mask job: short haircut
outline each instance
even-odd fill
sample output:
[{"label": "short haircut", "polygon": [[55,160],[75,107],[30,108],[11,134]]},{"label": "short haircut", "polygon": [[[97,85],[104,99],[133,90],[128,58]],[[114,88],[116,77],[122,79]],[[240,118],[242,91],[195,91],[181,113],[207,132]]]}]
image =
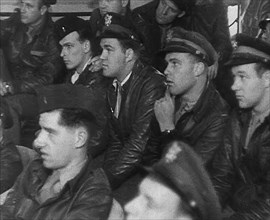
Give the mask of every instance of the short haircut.
[{"label": "short haircut", "polygon": [[97,123],[95,118],[91,113],[86,110],[82,109],[77,109],[69,108],[71,109],[64,108],[66,109],[60,109],[60,115],[61,117],[58,123],[63,126],[64,126],[72,128],[76,128],[81,126],[87,129],[89,137],[91,138],[91,134],[95,133],[95,131],[97,128]]},{"label": "short haircut", "polygon": [[137,57],[140,57],[141,53],[141,52],[143,49],[143,45],[139,42],[134,40],[128,39],[118,39],[119,42],[121,47],[122,47],[123,51],[125,51],[130,48],[131,49],[132,49]]},{"label": "short haircut", "polygon": [[270,70],[270,66],[266,64],[262,63],[256,63],[254,67],[254,68],[256,72],[258,77],[261,78],[264,72],[268,70]]},{"label": "short haircut", "polygon": [[100,47],[98,43],[98,41],[91,30],[90,26],[89,28],[84,28],[77,31],[77,32],[79,36],[79,41],[82,42],[86,41],[87,39],[90,42],[91,50],[93,56],[95,56],[99,53],[100,49]]}]

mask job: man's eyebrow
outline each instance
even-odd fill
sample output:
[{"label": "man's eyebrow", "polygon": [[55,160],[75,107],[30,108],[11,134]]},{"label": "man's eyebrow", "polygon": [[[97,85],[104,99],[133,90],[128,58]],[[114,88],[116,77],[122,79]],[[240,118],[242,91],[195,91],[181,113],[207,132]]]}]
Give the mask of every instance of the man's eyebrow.
[{"label": "man's eyebrow", "polygon": [[56,130],[48,127],[43,127],[41,128],[50,133],[56,133]]}]

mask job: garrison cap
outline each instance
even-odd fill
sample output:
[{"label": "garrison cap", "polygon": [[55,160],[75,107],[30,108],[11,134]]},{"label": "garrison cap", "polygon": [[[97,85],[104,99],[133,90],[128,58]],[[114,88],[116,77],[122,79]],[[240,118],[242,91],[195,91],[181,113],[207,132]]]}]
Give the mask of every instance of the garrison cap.
[{"label": "garrison cap", "polygon": [[71,109],[83,109],[93,113],[95,109],[95,100],[98,98],[93,95],[90,89],[82,85],[62,84],[54,84],[56,85],[51,85],[40,88],[36,90],[39,110],[39,114],[50,111],[58,109],[66,108]]},{"label": "garrison cap", "polygon": [[135,32],[133,26],[127,21],[125,17],[121,15],[116,13],[109,12],[104,15],[102,23],[103,23],[103,27],[100,36],[98,36],[100,39],[105,38],[109,38],[124,39],[136,41],[136,42],[141,43],[141,42],[138,36]]},{"label": "garrison cap", "polygon": [[266,18],[264,19],[259,22],[259,28],[265,30],[268,23],[269,25],[270,21],[270,18]]},{"label": "garrison cap", "polygon": [[77,32],[84,29],[91,31],[90,26],[91,25],[88,25],[87,21],[76,16],[72,15],[68,15],[60,19],[55,22],[55,32],[57,36],[59,39],[60,40],[62,39],[69,34],[75,31],[77,31]]},{"label": "garrison cap", "polygon": [[198,219],[204,220],[208,220],[213,219],[217,220],[221,219],[221,209],[217,195],[206,170],[205,171],[204,165],[201,159],[187,144],[181,141],[172,141],[160,161],[155,164],[150,168],[145,168],[150,174],[160,176],[167,184],[167,186],[174,190],[181,198],[185,202],[189,205],[194,212],[198,214]]},{"label": "garrison cap", "polygon": [[174,27],[169,30],[167,34],[166,43],[164,49],[162,49],[161,54],[172,52],[189,53],[200,58],[203,61],[209,66],[213,65],[215,61],[215,58],[216,52],[212,45],[200,34],[196,32],[190,31],[188,31],[180,27]]},{"label": "garrison cap", "polygon": [[243,33],[235,35],[234,40],[234,52],[233,50],[230,60],[224,65],[230,66],[234,66],[247,64],[254,63],[262,63],[270,67],[270,44],[263,40],[259,38],[257,38],[251,37]]},{"label": "garrison cap", "polygon": [[195,5],[195,0],[171,0],[177,7],[180,11],[184,11],[187,13],[185,14],[190,14],[192,9]]},{"label": "garrison cap", "polygon": [[4,129],[8,129],[8,128],[12,127],[13,123],[13,121],[11,115],[9,106],[5,100],[1,97],[0,113],[0,117],[2,122],[2,126]]}]

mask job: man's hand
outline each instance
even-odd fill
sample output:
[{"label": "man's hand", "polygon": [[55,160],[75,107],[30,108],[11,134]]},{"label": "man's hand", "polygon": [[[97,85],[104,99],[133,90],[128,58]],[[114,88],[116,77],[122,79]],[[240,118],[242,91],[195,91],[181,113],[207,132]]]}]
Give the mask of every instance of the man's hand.
[{"label": "man's hand", "polygon": [[208,78],[210,79],[214,79],[216,77],[218,70],[218,61],[217,61],[211,66],[209,66],[208,71]]},{"label": "man's hand", "polygon": [[154,109],[155,115],[159,124],[161,132],[162,132],[166,130],[172,130],[175,128],[174,121],[175,103],[175,97],[171,95],[168,89],[167,89],[164,97],[160,99],[155,102]]},{"label": "man's hand", "polygon": [[91,72],[99,71],[102,67],[102,59],[101,61],[100,56],[95,56],[95,57],[91,59],[91,64],[92,64],[89,69]]}]

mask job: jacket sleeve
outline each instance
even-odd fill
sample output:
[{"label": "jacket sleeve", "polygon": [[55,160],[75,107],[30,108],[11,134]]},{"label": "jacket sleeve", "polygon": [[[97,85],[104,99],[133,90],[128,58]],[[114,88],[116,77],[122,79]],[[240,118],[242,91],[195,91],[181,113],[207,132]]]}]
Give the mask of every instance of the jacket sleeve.
[{"label": "jacket sleeve", "polygon": [[212,161],[214,156],[222,142],[227,119],[228,119],[228,114],[221,114],[223,113],[219,114],[210,121],[208,126],[202,134],[201,136],[197,142],[194,147],[195,151],[200,155],[203,161],[206,166],[211,166]]},{"label": "jacket sleeve", "polygon": [[230,133],[230,125],[226,126],[226,132],[225,136],[221,145],[218,149],[213,162],[213,166],[211,171],[210,172],[212,178],[213,184],[216,190],[220,200],[222,206],[225,206],[228,199],[231,194],[232,187],[234,179],[235,179],[235,171],[233,166],[232,155],[232,148],[233,146],[231,142]]},{"label": "jacket sleeve", "polygon": [[0,154],[1,158],[0,169],[1,173],[0,178],[0,186],[1,190],[0,194],[11,188],[15,181],[18,176],[22,170],[22,166],[21,159],[19,153],[16,148],[14,144],[9,144],[1,143],[1,152]]},{"label": "jacket sleeve", "polygon": [[150,123],[154,116],[153,108],[155,101],[163,96],[164,92],[164,85],[161,80],[155,83],[151,82],[151,81],[145,84],[140,97],[139,101],[136,106],[136,110],[135,117],[132,124],[131,133],[128,138],[122,142],[118,138],[116,133],[111,129],[111,134],[112,142],[109,147],[105,157],[104,167],[110,181],[112,188],[116,188],[118,186],[129,176],[133,173],[141,162],[146,148],[146,145],[150,135]]},{"label": "jacket sleeve", "polygon": [[111,191],[109,188],[109,184],[106,185],[96,180],[105,177],[105,172],[102,177],[96,175],[92,177],[96,179],[91,181],[83,185],[82,190],[81,188],[80,193],[76,198],[77,200],[72,207],[72,208],[66,215],[66,220],[87,220],[91,219],[96,220],[104,220],[108,218],[111,209],[112,203],[112,198]]},{"label": "jacket sleeve", "polygon": [[47,49],[46,54],[45,56],[40,58],[40,65],[35,68],[34,70],[30,69],[26,69],[25,72],[26,71],[23,75],[23,76],[18,79],[11,81],[11,83],[14,89],[14,93],[31,93],[33,92],[35,88],[37,88],[41,86],[48,85],[54,83],[54,81],[60,77],[61,71],[63,67],[63,63],[61,58],[60,55],[59,46],[55,38],[55,35],[51,33],[48,37],[47,42]]}]

